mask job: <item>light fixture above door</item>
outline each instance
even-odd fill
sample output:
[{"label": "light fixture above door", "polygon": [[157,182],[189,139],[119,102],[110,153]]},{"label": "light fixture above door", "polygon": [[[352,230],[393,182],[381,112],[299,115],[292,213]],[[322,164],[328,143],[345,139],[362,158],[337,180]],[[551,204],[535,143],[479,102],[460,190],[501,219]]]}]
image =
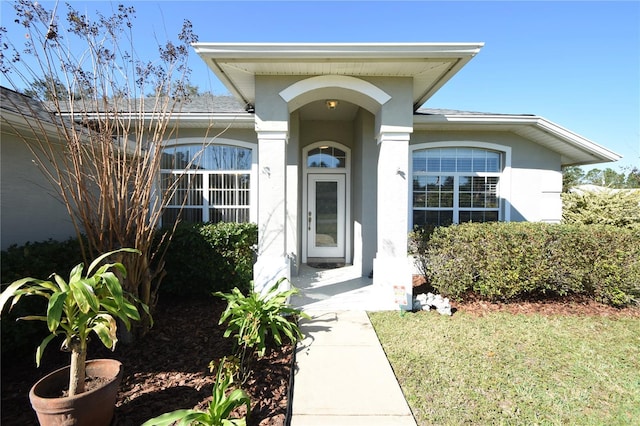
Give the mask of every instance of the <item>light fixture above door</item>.
[{"label": "light fixture above door", "polygon": [[327,109],[330,110],[335,110],[338,105],[338,100],[327,100],[326,103]]}]

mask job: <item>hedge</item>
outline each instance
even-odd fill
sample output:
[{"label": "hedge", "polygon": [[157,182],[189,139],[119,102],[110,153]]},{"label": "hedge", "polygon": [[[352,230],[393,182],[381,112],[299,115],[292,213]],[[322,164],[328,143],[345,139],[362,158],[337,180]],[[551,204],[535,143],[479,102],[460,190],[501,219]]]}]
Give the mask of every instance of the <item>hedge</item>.
[{"label": "hedge", "polygon": [[208,295],[216,291],[228,291],[235,287],[245,291],[250,289],[253,272],[254,254],[253,248],[257,243],[257,225],[250,223],[222,223],[192,224],[183,223],[178,226],[164,258],[166,275],[160,287],[160,296],[195,297]]},{"label": "hedge", "polygon": [[[435,229],[421,254],[416,254],[418,261],[426,265],[426,277],[431,286],[440,293],[456,300],[472,297],[493,301],[527,300],[572,295],[586,296],[600,302],[616,306],[624,306],[634,303],[640,303],[640,230],[600,225],[576,225],[533,223],[468,223]],[[413,233],[412,238],[429,238],[428,234]],[[414,246],[420,247],[420,243],[414,242]]]}]

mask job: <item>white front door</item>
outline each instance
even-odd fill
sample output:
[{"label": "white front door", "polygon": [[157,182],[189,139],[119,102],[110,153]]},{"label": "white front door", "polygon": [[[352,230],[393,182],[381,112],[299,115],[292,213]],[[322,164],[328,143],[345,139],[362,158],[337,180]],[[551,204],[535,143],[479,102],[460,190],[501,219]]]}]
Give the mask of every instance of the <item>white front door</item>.
[{"label": "white front door", "polygon": [[307,256],[311,258],[345,258],[345,218],[346,214],[345,183],[346,179],[344,174],[308,174],[307,227]]}]

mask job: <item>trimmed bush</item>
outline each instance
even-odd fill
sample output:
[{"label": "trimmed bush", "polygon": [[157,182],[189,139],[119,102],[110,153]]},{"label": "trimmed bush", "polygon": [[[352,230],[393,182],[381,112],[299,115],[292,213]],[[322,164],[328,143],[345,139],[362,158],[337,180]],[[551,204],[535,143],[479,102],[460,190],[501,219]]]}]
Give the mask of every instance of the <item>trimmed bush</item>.
[{"label": "trimmed bush", "polygon": [[[164,269],[166,274],[160,285],[159,292],[161,296],[190,298],[210,293],[214,280],[214,269],[211,260],[214,256],[214,250],[203,237],[201,233],[202,224],[179,223],[169,244],[163,242],[161,249],[166,250],[164,258]],[[159,232],[159,236],[165,232]]]},{"label": "trimmed bush", "polygon": [[435,290],[449,297],[459,300],[472,296],[492,301],[506,301],[575,295],[583,295],[614,306],[622,306],[640,301],[640,231],[608,226],[560,225],[537,223],[469,223],[437,228],[430,239],[422,261],[427,265],[426,277]]},{"label": "trimmed bush", "polygon": [[2,283],[9,283],[15,280],[25,277],[45,278],[53,273],[66,270],[72,265],[79,264],[82,260],[79,241],[73,238],[65,241],[58,241],[50,240],[38,242],[28,242],[22,246],[12,245],[7,250],[3,250],[0,255],[1,257],[0,274]]},{"label": "trimmed bush", "polygon": [[253,276],[253,266],[255,262],[255,250],[258,240],[258,232],[257,225],[252,223],[231,223],[220,222],[220,223],[204,225],[201,230],[202,235],[209,245],[214,248],[215,256],[211,259],[214,270],[214,281],[215,287],[213,291],[227,292],[236,287],[246,294],[251,290],[251,283]]},{"label": "trimmed bush", "polygon": [[253,272],[254,254],[252,248],[257,242],[257,225],[249,223],[231,223],[195,224],[181,223],[177,228],[164,258],[166,275],[161,284],[160,293],[167,296],[190,297],[208,296],[215,291],[227,292],[236,287],[246,292],[249,290]]}]

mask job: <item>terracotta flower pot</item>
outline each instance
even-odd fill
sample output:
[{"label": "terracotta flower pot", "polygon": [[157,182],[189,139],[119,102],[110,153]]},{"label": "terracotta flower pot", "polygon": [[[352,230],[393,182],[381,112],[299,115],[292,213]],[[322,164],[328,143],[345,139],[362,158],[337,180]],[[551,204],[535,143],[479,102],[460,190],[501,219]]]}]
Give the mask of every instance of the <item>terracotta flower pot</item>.
[{"label": "terracotta flower pot", "polygon": [[123,370],[122,365],[119,361],[110,359],[99,359],[86,362],[86,377],[98,377],[106,379],[105,385],[71,397],[59,397],[64,389],[68,388],[70,366],[54,371],[41,379],[30,389],[29,396],[33,408],[36,412],[40,425],[45,426],[53,425],[62,426],[109,426],[113,417],[118,389],[123,376]]}]

